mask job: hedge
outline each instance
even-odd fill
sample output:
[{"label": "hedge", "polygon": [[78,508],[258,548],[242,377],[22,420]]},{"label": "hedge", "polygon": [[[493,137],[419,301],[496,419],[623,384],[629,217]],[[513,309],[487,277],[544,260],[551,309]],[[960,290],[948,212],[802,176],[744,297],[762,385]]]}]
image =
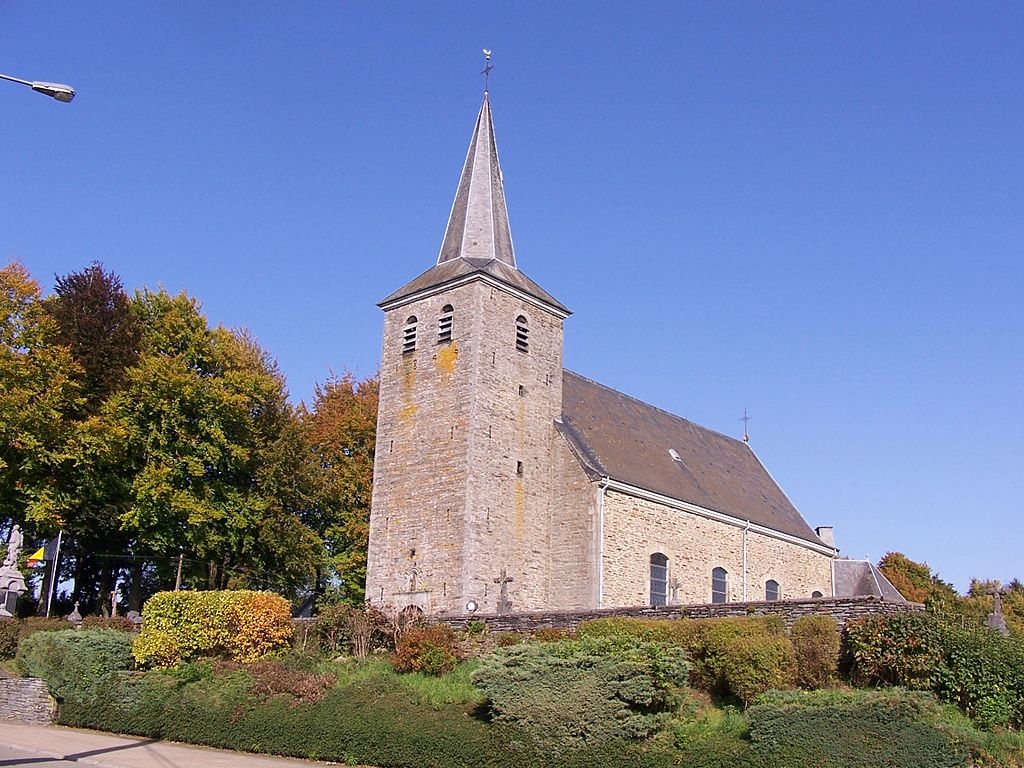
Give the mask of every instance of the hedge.
[{"label": "hedge", "polygon": [[496,723],[515,725],[537,744],[544,744],[553,752],[563,752],[587,745],[642,738],[653,732],[680,703],[679,693],[686,681],[688,669],[682,649],[626,637],[592,637],[539,644],[529,643],[501,649],[483,658],[471,679],[487,698]]},{"label": "hedge", "polygon": [[113,679],[119,672],[129,669],[132,664],[131,646],[132,636],[121,631],[106,629],[66,630],[58,632],[37,632],[24,639],[19,646],[16,661],[19,671],[26,676],[40,678],[46,681],[52,695],[59,699],[90,705],[105,694]]},{"label": "hedge", "polygon": [[951,768],[968,765],[970,758],[969,748],[942,729],[941,720],[947,715],[931,694],[897,689],[870,692],[860,691],[777,692],[763,695],[748,711],[752,749],[766,765],[806,765],[818,768]]},{"label": "hedge", "polygon": [[253,696],[259,674],[251,665],[237,668],[220,667],[209,662],[122,676],[109,681],[107,694],[90,706],[64,706],[61,711],[61,724],[246,751],[389,768],[409,766],[436,768],[670,768],[673,758],[668,752],[615,743],[577,750],[557,758],[516,729],[486,722],[475,710],[475,702],[452,703],[438,708],[418,706],[395,678],[357,676],[327,691],[321,700],[295,705],[288,696]]},{"label": "hedge", "polygon": [[168,666],[205,657],[221,657],[239,661],[251,661],[288,648],[294,629],[288,601],[272,592],[239,591],[169,592],[157,593],[146,602],[143,612],[143,627],[134,644],[133,653],[138,663],[154,666]]}]

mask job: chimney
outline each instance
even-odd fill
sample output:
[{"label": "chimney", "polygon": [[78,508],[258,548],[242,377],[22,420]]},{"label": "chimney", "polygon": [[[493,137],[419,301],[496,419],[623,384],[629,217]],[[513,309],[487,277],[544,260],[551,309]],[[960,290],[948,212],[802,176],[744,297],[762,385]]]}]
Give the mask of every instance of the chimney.
[{"label": "chimney", "polygon": [[833,526],[820,526],[815,529],[816,534],[823,543],[835,549],[835,541],[834,537]]}]

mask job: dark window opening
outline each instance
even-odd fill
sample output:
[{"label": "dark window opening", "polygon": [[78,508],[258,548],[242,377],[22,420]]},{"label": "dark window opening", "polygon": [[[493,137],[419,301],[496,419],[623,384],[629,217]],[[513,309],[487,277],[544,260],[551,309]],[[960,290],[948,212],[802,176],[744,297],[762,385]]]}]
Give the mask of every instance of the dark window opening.
[{"label": "dark window opening", "polygon": [[521,315],[516,318],[516,347],[518,351],[526,353],[529,351],[529,343],[528,339],[529,333],[527,319]]},{"label": "dark window opening", "polygon": [[522,476],[523,474],[523,462],[519,461],[517,461],[516,466],[516,472],[517,476]]},{"label": "dark window opening", "polygon": [[726,570],[717,566],[712,572],[712,603],[718,604],[728,602],[728,574]]},{"label": "dark window opening", "polygon": [[417,325],[417,320],[416,316],[409,316],[403,329],[403,334],[402,339],[403,343],[402,350],[403,354],[412,353],[416,347]]},{"label": "dark window opening", "polygon": [[650,556],[650,605],[655,606],[663,606],[667,605],[668,585],[668,557],[661,553],[655,553]]},{"label": "dark window opening", "polygon": [[775,601],[780,599],[781,595],[780,585],[775,579],[769,579],[765,585],[765,596],[767,601]]},{"label": "dark window opening", "polygon": [[452,339],[453,325],[453,315],[454,311],[452,305],[445,305],[442,309],[442,313],[438,321],[438,343],[443,344],[450,343]]}]

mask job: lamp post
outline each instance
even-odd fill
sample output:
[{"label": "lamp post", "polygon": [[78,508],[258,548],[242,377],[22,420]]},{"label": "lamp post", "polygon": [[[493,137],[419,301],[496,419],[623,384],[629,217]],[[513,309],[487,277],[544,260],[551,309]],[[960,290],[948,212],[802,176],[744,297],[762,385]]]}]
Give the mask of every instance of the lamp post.
[{"label": "lamp post", "polygon": [[17,78],[4,74],[0,74],[0,79],[6,80],[28,86],[37,92],[41,93],[64,103],[68,103],[72,101],[75,96],[75,90],[71,87],[65,84],[37,81],[30,81]]}]

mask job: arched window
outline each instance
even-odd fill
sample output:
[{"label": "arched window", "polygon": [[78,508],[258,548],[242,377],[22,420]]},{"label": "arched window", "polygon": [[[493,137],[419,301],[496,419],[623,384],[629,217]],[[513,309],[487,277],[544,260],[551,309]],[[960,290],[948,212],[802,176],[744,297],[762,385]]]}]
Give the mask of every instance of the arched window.
[{"label": "arched window", "polygon": [[525,316],[521,315],[516,318],[516,347],[518,351],[528,353],[529,347],[528,334],[529,336],[528,322]]},{"label": "arched window", "polygon": [[767,601],[775,601],[781,599],[781,592],[779,583],[773,579],[769,579],[765,584],[765,596]]},{"label": "arched window", "polygon": [[819,598],[823,597],[823,595],[820,591],[816,590],[812,592],[811,597],[814,598]]},{"label": "arched window", "polygon": [[445,305],[439,318],[438,323],[438,344],[445,344],[450,343],[452,339],[453,323],[453,316],[454,310],[452,305]]},{"label": "arched window", "polygon": [[661,553],[655,553],[650,556],[650,604],[654,606],[663,606],[667,604],[668,581],[668,557]]},{"label": "arched window", "polygon": [[402,350],[403,354],[412,352],[416,349],[417,322],[416,316],[409,316],[403,329],[403,334],[402,338],[403,342]]},{"label": "arched window", "polygon": [[724,603],[728,602],[728,574],[726,570],[720,567],[715,567],[712,572],[712,603]]}]

